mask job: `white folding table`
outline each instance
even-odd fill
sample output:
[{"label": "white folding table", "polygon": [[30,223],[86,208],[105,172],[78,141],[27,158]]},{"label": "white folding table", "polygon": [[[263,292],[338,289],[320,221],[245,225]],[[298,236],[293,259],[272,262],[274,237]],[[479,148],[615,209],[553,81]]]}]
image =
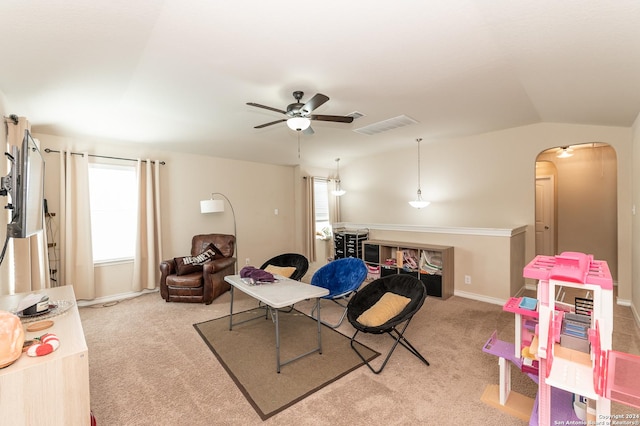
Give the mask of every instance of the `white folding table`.
[{"label": "white folding table", "polygon": [[[269,283],[255,284],[251,285],[247,283],[238,275],[230,275],[225,277],[225,281],[231,284],[231,299],[230,308],[229,331],[235,326],[245,322],[249,320],[233,323],[233,311],[234,289],[238,289],[263,303],[272,309],[275,323],[276,351],[276,362],[277,372],[280,373],[281,367],[287,364],[312,353],[317,352],[322,353],[320,311],[320,298],[330,293],[327,289],[300,282],[287,278],[276,276],[277,282]],[[317,337],[318,344],[316,348],[283,362],[280,362],[279,309],[293,305],[299,301],[316,298],[316,309],[318,313],[317,320]]]}]

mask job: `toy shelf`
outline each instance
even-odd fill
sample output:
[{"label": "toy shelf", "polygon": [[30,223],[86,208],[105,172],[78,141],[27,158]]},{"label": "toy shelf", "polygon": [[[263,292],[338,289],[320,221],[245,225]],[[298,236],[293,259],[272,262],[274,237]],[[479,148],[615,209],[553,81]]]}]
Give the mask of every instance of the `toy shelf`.
[{"label": "toy shelf", "polygon": [[413,243],[370,239],[362,242],[362,258],[368,266],[369,270],[379,272],[381,277],[397,274],[409,274],[421,280],[426,285],[427,295],[446,299],[454,294],[454,248],[450,246],[445,246],[430,244]]}]

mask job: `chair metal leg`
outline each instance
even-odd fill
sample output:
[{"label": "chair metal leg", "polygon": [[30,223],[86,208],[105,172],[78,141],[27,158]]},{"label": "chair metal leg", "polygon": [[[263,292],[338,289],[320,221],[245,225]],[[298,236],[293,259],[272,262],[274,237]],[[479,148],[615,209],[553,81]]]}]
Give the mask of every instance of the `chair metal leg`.
[{"label": "chair metal leg", "polygon": [[[330,300],[338,305],[342,308],[343,308],[343,312],[340,319],[337,323],[332,324],[325,321],[321,319],[321,323],[329,327],[333,328],[337,328],[341,325],[345,318],[347,313],[347,306],[344,304],[340,303],[340,300],[346,300],[346,297],[338,299],[328,299]],[[315,314],[316,310],[315,305],[310,314],[312,318],[317,319],[317,317]]]},{"label": "chair metal leg", "polygon": [[[428,366],[430,365],[429,363],[419,352],[404,336],[405,335],[401,335],[399,340],[397,341],[413,354],[417,357],[424,363]],[[393,328],[392,332],[398,333],[396,329],[394,328]],[[393,336],[391,332],[387,333],[393,338]]]},{"label": "chair metal leg", "polygon": [[[411,320],[411,318],[404,323],[402,331],[398,331],[394,326],[389,331],[384,331],[395,341],[385,358],[381,366],[376,371],[372,366],[356,348],[354,344],[355,339],[360,330],[356,330],[350,341],[350,346],[373,373],[378,374],[383,370],[398,344],[403,346],[428,366],[431,365],[404,336],[403,334]],[[395,338],[393,333],[395,333]]]}]

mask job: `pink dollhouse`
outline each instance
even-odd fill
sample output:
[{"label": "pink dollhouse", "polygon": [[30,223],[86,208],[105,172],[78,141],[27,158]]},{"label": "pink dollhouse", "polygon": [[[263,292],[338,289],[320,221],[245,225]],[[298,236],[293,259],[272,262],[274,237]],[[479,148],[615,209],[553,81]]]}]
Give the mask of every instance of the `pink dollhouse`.
[{"label": "pink dollhouse", "polygon": [[[536,425],[544,426],[562,424],[609,425],[621,420],[640,423],[640,415],[629,414],[627,419],[613,419],[611,412],[611,400],[640,409],[640,356],[612,351],[613,311],[613,286],[607,262],[594,260],[592,255],[575,252],[566,252],[555,256],[536,256],[524,269],[524,278],[538,279],[537,298],[513,297],[503,306],[504,310],[515,314],[515,344],[498,340],[495,331],[482,349],[487,353],[499,356],[500,384],[487,386],[481,400]],[[506,362],[514,364],[539,385],[536,401],[511,391],[510,365]],[[592,296],[588,299],[578,298],[572,306],[556,302],[556,291],[560,288],[575,288],[585,290]]]}]

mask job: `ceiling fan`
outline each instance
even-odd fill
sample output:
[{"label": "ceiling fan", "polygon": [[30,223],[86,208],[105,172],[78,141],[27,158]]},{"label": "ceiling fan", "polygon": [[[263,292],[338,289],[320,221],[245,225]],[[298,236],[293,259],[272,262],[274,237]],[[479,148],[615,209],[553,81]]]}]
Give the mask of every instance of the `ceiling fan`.
[{"label": "ceiling fan", "polygon": [[296,131],[302,131],[307,134],[313,134],[314,132],[310,125],[311,120],[332,122],[351,123],[354,117],[347,116],[325,115],[311,114],[314,110],[328,101],[329,97],[319,93],[303,104],[301,100],[304,95],[303,91],[293,91],[293,97],[297,101],[288,105],[286,111],[279,109],[251,102],[248,102],[247,105],[265,109],[277,112],[285,115],[288,117],[255,126],[256,129],[263,128],[275,124],[283,122],[287,122],[288,127]]}]

